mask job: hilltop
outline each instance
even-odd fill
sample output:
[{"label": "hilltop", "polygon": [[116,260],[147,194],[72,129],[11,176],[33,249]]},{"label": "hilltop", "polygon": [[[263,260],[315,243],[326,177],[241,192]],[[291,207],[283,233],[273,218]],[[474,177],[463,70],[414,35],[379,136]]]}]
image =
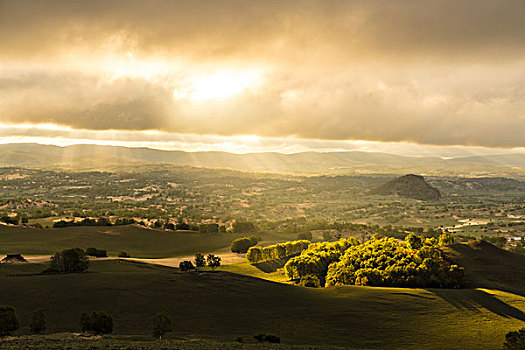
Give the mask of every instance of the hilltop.
[{"label": "hilltop", "polygon": [[439,190],[433,187],[426,182],[423,176],[409,174],[393,179],[378,187],[370,191],[370,194],[383,195],[385,196],[390,195],[405,197],[410,198],[427,201],[436,201],[442,198]]}]

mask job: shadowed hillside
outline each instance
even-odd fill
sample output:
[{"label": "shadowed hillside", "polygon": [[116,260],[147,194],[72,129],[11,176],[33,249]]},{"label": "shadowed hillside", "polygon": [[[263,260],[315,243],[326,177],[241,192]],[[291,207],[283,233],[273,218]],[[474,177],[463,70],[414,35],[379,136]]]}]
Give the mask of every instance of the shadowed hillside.
[{"label": "shadowed hillside", "polygon": [[8,266],[0,268],[0,283],[10,288],[0,288],[0,300],[16,308],[22,324],[21,333],[27,335],[32,311],[40,307],[44,308],[48,316],[48,333],[79,331],[79,317],[82,312],[103,310],[113,315],[115,321],[114,334],[151,334],[151,318],[156,312],[166,311],[173,317],[174,331],[169,337],[231,341],[240,336],[248,339],[260,332],[279,335],[285,344],[309,344],[338,345],[352,348],[405,349],[481,349],[499,349],[507,331],[520,326],[525,318],[522,308],[525,298],[515,295],[498,291],[357,287],[353,286],[313,289],[278,283],[222,271],[179,273],[177,269],[116,260],[93,261],[88,273],[59,275],[34,275],[45,267],[39,264]]},{"label": "shadowed hillside", "polygon": [[456,244],[444,249],[451,257],[455,261],[465,269],[465,273],[469,283],[473,287],[492,288],[507,291],[525,296],[525,256],[512,253],[506,250],[501,249],[492,244],[482,240],[466,243]]},{"label": "shadowed hillside", "polygon": [[423,176],[409,174],[394,179],[370,191],[370,194],[383,195],[390,195],[399,196],[416,199],[427,201],[436,201],[441,199],[441,194],[438,189],[435,188],[430,185],[424,180]]}]

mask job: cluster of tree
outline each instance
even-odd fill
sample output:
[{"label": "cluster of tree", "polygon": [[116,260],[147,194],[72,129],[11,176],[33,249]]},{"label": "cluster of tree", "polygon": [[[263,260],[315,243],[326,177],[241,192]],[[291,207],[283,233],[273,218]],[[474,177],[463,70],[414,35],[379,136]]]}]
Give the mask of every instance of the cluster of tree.
[{"label": "cluster of tree", "polygon": [[[20,322],[14,308],[10,306],[0,306],[0,337],[11,335],[14,332],[20,328]],[[33,312],[30,325],[31,332],[34,334],[38,334],[42,332],[46,329],[46,315],[43,309],[38,309]]]},{"label": "cluster of tree", "polygon": [[252,222],[244,221],[236,221],[232,224],[233,232],[236,233],[244,233],[251,232],[255,231],[255,226]]},{"label": "cluster of tree", "polygon": [[339,261],[340,258],[349,247],[361,244],[356,238],[352,237],[348,239],[341,239],[335,242],[322,242],[310,244],[307,249],[303,251],[300,255],[289,260],[284,267],[286,273],[289,278],[302,284],[308,284],[308,286],[314,286],[318,283],[312,282],[314,275],[319,281],[319,285],[323,284],[330,264]]},{"label": "cluster of tree", "polygon": [[100,250],[96,248],[90,247],[85,250],[86,255],[96,257],[107,257],[107,251],[105,250]]},{"label": "cluster of tree", "polygon": [[214,234],[219,233],[219,225],[215,223],[210,223],[212,224],[201,224],[199,227],[199,232],[205,234]]},{"label": "cluster of tree", "polygon": [[70,249],[67,249],[57,252],[51,257],[51,261],[50,266],[45,272],[50,273],[76,273],[85,272],[88,268],[90,262],[84,250],[80,248],[74,248]]},{"label": "cluster of tree", "polygon": [[179,263],[180,270],[184,272],[202,268],[206,266],[210,267],[213,270],[221,265],[221,257],[213,254],[208,254],[206,258],[204,255],[199,253],[195,255],[195,266],[192,261],[188,260],[183,261]]},{"label": "cluster of tree", "polygon": [[304,250],[307,249],[310,244],[310,242],[306,240],[300,240],[296,241],[292,241],[284,243],[280,243],[266,247],[254,246],[248,249],[246,257],[249,262],[253,264],[268,261],[287,258],[300,253]]},{"label": "cluster of tree", "polygon": [[408,235],[406,241],[400,241],[394,238],[380,238],[376,236],[366,242],[362,243],[353,238],[348,240],[342,239],[337,242],[329,243],[325,242],[313,244],[299,256],[289,260],[285,266],[285,272],[289,278],[303,285],[316,286],[316,276],[319,281],[319,285],[331,286],[342,285],[356,285],[410,287],[430,287],[453,288],[461,287],[464,283],[464,274],[463,269],[449,261],[440,249],[440,245],[447,245],[453,243],[453,236],[445,232],[438,240],[413,234]]},{"label": "cluster of tree", "polygon": [[250,236],[252,237],[244,237],[233,240],[231,244],[231,251],[235,253],[245,253],[249,250],[248,249],[256,245],[261,240],[260,237],[254,236]]},{"label": "cluster of tree", "polygon": [[[82,313],[79,321],[82,332],[87,332],[99,335],[112,333],[113,329],[113,317],[106,312],[100,311],[98,312],[86,313]],[[10,306],[0,306],[0,337],[11,335],[20,328],[20,322],[14,308]],[[172,331],[172,320],[166,312],[162,312],[155,315],[152,321],[153,336],[161,339],[167,333]],[[36,310],[32,314],[30,327],[32,334],[39,334],[46,330],[47,326],[47,319],[45,311],[41,308]]]},{"label": "cluster of tree", "polygon": [[26,224],[28,223],[28,218],[26,217],[25,216],[20,218],[18,215],[13,217],[6,215],[4,215],[0,217],[0,221],[5,222],[3,223],[14,225],[18,225],[19,223]]},{"label": "cluster of tree", "polygon": [[103,217],[101,217],[97,219],[86,218],[80,221],[70,220],[71,221],[62,220],[58,221],[53,224],[53,228],[63,228],[77,226],[110,226],[112,225],[111,221],[107,218]]},{"label": "cluster of tree", "polygon": [[86,313],[82,313],[80,317],[80,324],[82,332],[88,332],[93,333],[97,335],[108,334],[113,331],[113,320],[112,316],[103,311],[99,312],[94,312],[90,314]]}]

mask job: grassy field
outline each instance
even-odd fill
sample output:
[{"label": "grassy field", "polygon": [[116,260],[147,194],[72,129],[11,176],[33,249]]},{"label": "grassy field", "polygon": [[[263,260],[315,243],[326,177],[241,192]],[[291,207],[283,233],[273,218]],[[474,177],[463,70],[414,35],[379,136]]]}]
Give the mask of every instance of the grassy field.
[{"label": "grassy field", "polygon": [[[155,313],[166,310],[171,316],[175,326],[170,338],[199,339],[209,341],[230,342],[240,335],[247,339],[260,332],[281,336],[285,344],[310,344],[342,346],[351,348],[412,349],[499,349],[507,332],[521,327],[525,319],[525,298],[516,294],[486,289],[455,290],[349,287],[311,289],[279,283],[225,271],[190,273],[181,273],[171,268],[115,260],[93,261],[89,273],[62,275],[33,275],[43,269],[44,265],[32,264],[3,266],[0,270],[0,301],[16,308],[22,323],[21,333],[27,333],[31,312],[42,306],[48,314],[48,333],[79,331],[78,320],[80,313],[103,309],[113,315],[115,322],[114,332],[118,335],[146,335],[150,333],[151,318]],[[227,268],[250,274],[249,267],[240,265]]]},{"label": "grassy field", "polygon": [[[36,255],[51,254],[62,249],[74,247],[86,248],[93,247],[106,250],[110,256],[117,256],[120,251],[127,251],[132,257],[143,258],[157,258],[192,255],[199,252],[206,253],[228,248],[232,240],[250,234],[238,234],[230,233],[226,234],[202,235],[198,232],[188,231],[167,231],[147,229],[137,225],[130,225],[126,226],[90,227],[75,227],[52,229],[42,229],[0,226],[0,254],[17,253],[29,255]],[[289,235],[266,233],[261,233],[262,244],[288,240],[297,238],[296,234]]]}]

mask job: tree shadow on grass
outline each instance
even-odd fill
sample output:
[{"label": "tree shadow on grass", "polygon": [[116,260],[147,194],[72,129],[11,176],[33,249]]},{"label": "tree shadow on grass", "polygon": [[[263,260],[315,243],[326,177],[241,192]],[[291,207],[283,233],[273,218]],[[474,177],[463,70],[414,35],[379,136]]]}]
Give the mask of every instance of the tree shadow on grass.
[{"label": "tree shadow on grass", "polygon": [[283,268],[286,263],[289,259],[290,258],[282,258],[284,259],[279,259],[275,260],[262,262],[251,265],[262,271],[266,273],[271,273],[276,271],[281,268]]},{"label": "tree shadow on grass", "polygon": [[458,309],[465,309],[480,313],[483,308],[499,316],[507,318],[514,318],[525,322],[525,313],[518,309],[502,301],[491,294],[481,290],[473,289],[454,290],[446,289],[431,289],[430,292],[441,298],[453,306]]},{"label": "tree shadow on grass", "polygon": [[300,255],[300,253],[298,253],[281,259],[279,259],[252,264],[250,264],[263,272],[268,273],[276,272],[278,269],[283,268],[286,263],[292,258],[296,256]]}]

